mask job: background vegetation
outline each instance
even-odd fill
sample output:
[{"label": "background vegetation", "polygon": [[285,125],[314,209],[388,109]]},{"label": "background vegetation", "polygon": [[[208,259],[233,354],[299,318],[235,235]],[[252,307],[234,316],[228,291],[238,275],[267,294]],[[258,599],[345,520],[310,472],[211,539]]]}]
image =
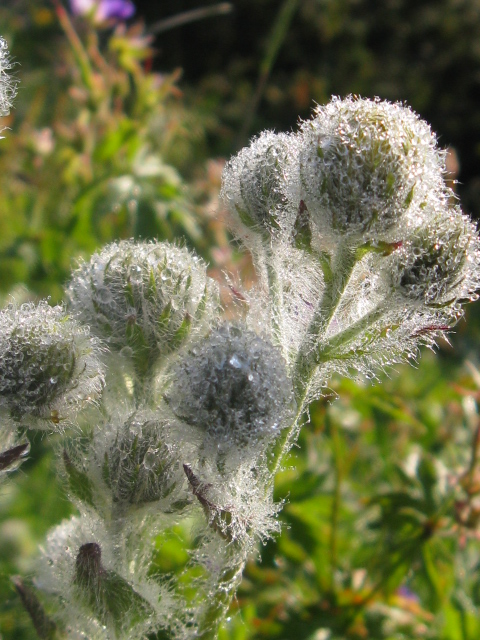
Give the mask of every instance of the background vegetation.
[{"label": "background vegetation", "polygon": [[[126,23],[95,24],[85,16],[72,16],[63,5],[45,0],[11,0],[0,7],[0,29],[18,63],[19,94],[0,147],[0,292],[5,301],[12,295],[19,301],[48,296],[57,303],[75,259],[116,238],[182,238],[209,260],[218,278],[224,268],[251,278],[249,262],[229,241],[217,201],[222,162],[261,129],[288,130],[309,113],[314,100],[323,104],[333,94],[355,93],[408,102],[438,132],[442,146],[450,146],[449,166],[466,212],[480,216],[480,116],[478,109],[480,74],[480,1],[471,0],[238,0],[214,15],[216,2],[205,3],[212,15],[174,28],[166,19],[200,7],[196,0],[137,1],[137,15]],[[429,638],[439,640],[477,640],[480,634],[480,511],[479,422],[476,403],[480,392],[478,310],[473,307],[449,345],[441,344],[437,356],[425,353],[417,368],[400,367],[380,384],[334,380],[331,395],[312,407],[311,418],[276,485],[277,498],[285,501],[282,535],[267,544],[249,564],[230,617],[221,634],[221,640],[273,639],[290,640]],[[9,580],[12,574],[32,575],[36,552],[48,529],[72,512],[53,467],[55,441],[33,434],[31,457],[0,490],[0,635],[5,640],[34,640],[35,632]],[[185,560],[180,530],[165,553],[157,557],[158,571],[179,571]]]}]

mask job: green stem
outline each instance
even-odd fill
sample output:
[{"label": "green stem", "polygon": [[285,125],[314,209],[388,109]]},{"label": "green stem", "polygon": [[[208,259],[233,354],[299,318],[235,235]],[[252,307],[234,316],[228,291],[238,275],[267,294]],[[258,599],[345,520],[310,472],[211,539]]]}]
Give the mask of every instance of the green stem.
[{"label": "green stem", "polygon": [[92,69],[88,55],[83,45],[72,24],[67,12],[60,2],[59,0],[53,0],[59,22],[65,33],[70,43],[71,47],[80,69],[82,79],[86,87],[92,92],[93,84],[92,80],[93,74]]},{"label": "green stem", "polygon": [[[325,333],[339,305],[359,257],[357,252],[358,244],[345,240],[338,248],[331,270],[324,270],[325,276],[325,289],[318,307],[308,328],[307,333],[296,360],[293,373],[295,397],[297,404],[297,412],[289,428],[284,429],[276,447],[272,463],[270,467],[271,477],[268,490],[271,485],[284,457],[290,448],[298,429],[298,424],[308,404],[308,391],[314,373],[317,367],[317,347],[319,336]],[[269,281],[270,290],[272,295],[272,286]]]},{"label": "green stem", "polygon": [[[307,333],[294,365],[294,386],[297,405],[297,412],[289,428],[283,430],[281,437],[275,448],[270,467],[270,479],[266,487],[266,492],[271,490],[275,476],[297,433],[299,423],[306,409],[309,398],[309,388],[314,374],[319,364],[332,355],[334,351],[352,340],[379,319],[386,312],[386,305],[382,304],[350,327],[334,336],[319,349],[320,337],[324,336],[338,308],[356,265],[365,253],[359,251],[358,243],[346,240],[338,248],[331,271],[325,271],[325,288],[322,298],[309,326]],[[242,573],[245,562],[243,558],[234,567],[226,571],[214,598],[207,608],[203,621],[198,631],[197,637],[203,640],[216,640],[221,620],[233,597],[237,583]],[[338,435],[335,429],[332,433],[332,443],[335,466],[335,480],[331,516],[330,553],[331,589],[333,593],[334,577],[337,565],[337,535],[341,493],[340,443]],[[282,344],[282,332],[279,320],[282,316],[280,312],[283,305],[281,284],[273,264],[273,256],[267,254],[267,276],[270,295],[272,302],[272,330],[278,344]]]},{"label": "green stem", "polygon": [[133,362],[135,375],[134,384],[134,398],[136,407],[139,407],[144,404],[147,405],[151,404],[152,400],[152,386],[155,370],[159,362],[159,358],[157,353],[154,354],[154,357],[150,357],[142,352],[138,354],[134,354]]},{"label": "green stem", "polygon": [[340,436],[336,424],[329,419],[327,414],[326,422],[329,427],[332,445],[332,449],[334,468],[334,484],[333,495],[330,519],[330,537],[329,544],[330,566],[330,590],[333,594],[335,587],[335,575],[337,568],[337,539],[339,515],[341,496],[341,484],[342,478]]},{"label": "green stem", "polygon": [[320,336],[325,335],[338,307],[349,282],[354,268],[359,258],[357,254],[358,245],[346,240],[339,245],[331,271],[331,278],[325,280],[325,288],[320,302],[310,323],[307,333],[296,360],[294,374],[294,386],[297,398],[302,395],[301,389],[305,388],[305,381],[310,381],[317,366],[316,349]]},{"label": "green stem", "polygon": [[[270,489],[274,481],[274,477],[279,470],[284,457],[290,449],[292,441],[296,434],[298,428],[298,424],[304,413],[306,408],[307,390],[304,395],[297,403],[297,411],[290,427],[283,430],[275,448],[275,452],[272,458],[272,463],[270,467],[270,480],[267,486],[267,491]],[[306,385],[306,390],[309,388]]]},{"label": "green stem", "polygon": [[169,30],[174,29],[193,22],[220,15],[225,15],[233,11],[234,7],[232,3],[228,2],[222,2],[212,6],[202,7],[180,13],[168,18],[156,22],[148,29],[148,33],[153,34],[157,34],[165,32]]},{"label": "green stem", "polygon": [[338,251],[331,273],[331,278],[326,278],[326,287],[322,298],[308,329],[307,334],[296,361],[293,374],[295,394],[297,405],[297,412],[289,428],[284,429],[274,451],[273,459],[270,468],[271,478],[266,489],[270,488],[279,469],[283,459],[289,450],[297,432],[299,422],[308,405],[309,394],[308,390],[314,373],[319,364],[335,358],[335,351],[347,344],[381,318],[388,310],[387,304],[382,303],[350,327],[338,333],[318,349],[319,336],[325,333],[339,305],[343,294],[347,286],[354,268],[359,258],[357,246],[346,242]]},{"label": "green stem", "polygon": [[326,279],[326,287],[319,306],[309,328],[309,333],[326,331],[338,307],[349,282],[354,268],[359,260],[358,249],[358,244],[344,240],[339,246],[337,251],[331,268],[330,277]]},{"label": "green stem", "polygon": [[342,347],[346,345],[353,340],[359,335],[370,327],[387,313],[388,309],[384,300],[382,303],[364,316],[348,328],[336,334],[317,350],[315,354],[315,364],[318,365],[322,363],[335,358],[335,352]]},{"label": "green stem", "polygon": [[238,138],[238,147],[243,146],[243,142],[248,134],[254,117],[263,95],[265,88],[281,47],[284,42],[292,20],[299,4],[299,0],[285,0],[281,7],[274,23],[268,39],[265,56],[261,63],[255,92],[252,100],[247,110],[246,116]]},{"label": "green stem", "polygon": [[468,485],[470,486],[474,484],[474,480],[475,472],[478,462],[480,450],[480,423],[476,428],[472,443],[472,449],[471,458],[468,470],[467,469]]},{"label": "green stem", "polygon": [[242,561],[232,568],[227,569],[223,575],[214,596],[211,599],[210,603],[206,609],[203,619],[196,634],[196,638],[203,640],[217,640],[219,627],[223,619],[225,612],[228,608],[235,594],[236,589],[241,578],[243,571],[245,562],[242,557]]}]

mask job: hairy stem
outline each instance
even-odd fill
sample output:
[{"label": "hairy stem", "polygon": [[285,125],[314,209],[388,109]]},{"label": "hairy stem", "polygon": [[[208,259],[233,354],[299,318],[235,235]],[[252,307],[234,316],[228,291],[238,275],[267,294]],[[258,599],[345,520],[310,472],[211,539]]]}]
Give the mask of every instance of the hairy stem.
[{"label": "hairy stem", "polygon": [[293,374],[295,398],[297,403],[297,412],[289,428],[284,429],[275,449],[272,461],[270,465],[271,479],[270,487],[285,455],[289,450],[298,430],[299,423],[308,405],[309,399],[309,389],[313,376],[318,365],[316,347],[319,341],[319,336],[325,333],[339,305],[358,259],[357,250],[357,244],[345,241],[338,249],[331,271],[325,273],[325,290],[308,329],[306,337],[301,347],[294,366]]},{"label": "hairy stem", "polygon": [[[279,345],[283,345],[281,319],[283,316],[283,294],[281,281],[278,276],[277,270],[275,269],[273,252],[269,250],[267,257],[266,266],[270,300],[272,305],[271,316],[272,330],[276,343]],[[284,352],[283,354],[284,358],[286,355]]]},{"label": "hairy stem", "polygon": [[379,305],[346,329],[333,336],[330,340],[326,341],[315,353],[315,363],[318,365],[331,359],[335,358],[335,353],[347,345],[362,333],[371,327],[388,312],[388,308],[384,301]]},{"label": "hairy stem", "polygon": [[290,427],[283,430],[275,448],[269,468],[270,472],[270,480],[267,486],[267,490],[269,490],[273,484],[275,475],[279,470],[283,459],[290,449],[294,439],[299,429],[299,423],[306,410],[307,404],[307,390],[300,401],[297,401],[297,411]]},{"label": "hairy stem", "polygon": [[307,333],[297,357],[293,376],[295,392],[298,400],[302,395],[302,391],[311,379],[317,366],[316,348],[321,336],[325,334],[337,310],[351,277],[354,268],[358,260],[357,251],[358,245],[345,241],[339,245],[332,267],[331,278],[325,280],[325,288],[322,297],[308,328]]},{"label": "hairy stem", "polygon": [[199,627],[197,632],[196,637],[202,640],[216,640],[218,636],[218,630],[225,613],[229,606],[235,594],[237,586],[241,579],[245,563],[244,557],[241,562],[225,571],[219,583],[215,593],[206,609],[205,614]]}]

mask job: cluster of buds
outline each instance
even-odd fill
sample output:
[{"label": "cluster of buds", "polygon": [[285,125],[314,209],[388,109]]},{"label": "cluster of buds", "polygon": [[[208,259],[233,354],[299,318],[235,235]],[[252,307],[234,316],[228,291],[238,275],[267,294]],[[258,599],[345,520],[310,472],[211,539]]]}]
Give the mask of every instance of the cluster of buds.
[{"label": "cluster of buds", "polygon": [[475,225],[461,212],[444,180],[445,154],[438,149],[436,139],[429,126],[405,105],[350,97],[317,107],[312,119],[302,123],[297,134],[263,133],[226,165],[223,177],[223,199],[234,220],[232,227],[256,259],[262,281],[255,299],[271,327],[273,340],[283,349],[295,386],[297,403],[317,398],[331,373],[375,375],[376,368],[416,355],[419,343],[431,345],[462,317],[461,303],[475,299],[480,283],[480,244]]},{"label": "cluster of buds", "polygon": [[[173,576],[152,580],[148,573],[149,541],[181,518],[195,521],[200,540],[178,584],[199,567],[206,577],[194,580],[200,594],[222,581],[221,592],[233,588],[240,576],[239,569],[258,539],[265,539],[277,527],[269,473],[266,464],[267,454],[294,418],[293,387],[280,349],[241,322],[226,322],[220,309],[217,284],[207,276],[205,262],[184,248],[167,243],[123,241],[110,244],[77,267],[67,287],[68,311],[78,326],[88,326],[105,368],[105,388],[94,419],[90,415],[82,437],[70,439],[63,452],[63,473],[69,495],[81,514],[51,532],[40,566],[39,586],[65,603],[65,616],[58,619],[63,628],[96,634],[103,627],[111,638],[136,637],[161,629],[172,637],[193,638],[210,618],[208,598],[193,611],[179,595],[172,599]],[[38,394],[43,387],[48,357],[37,348],[35,352],[43,363],[35,387]],[[227,567],[238,567],[225,582]],[[91,625],[82,627],[81,618],[87,616]],[[59,312],[44,305],[47,315]],[[69,337],[73,338],[72,326],[67,326]],[[63,366],[59,354],[51,355]]]},{"label": "cluster of buds", "polygon": [[[69,493],[80,514],[52,530],[40,566],[38,586],[58,599],[58,622],[70,637],[130,639],[147,637],[212,638],[237,586],[248,552],[277,529],[272,491],[274,474],[295,438],[308,402],[319,396],[332,373],[374,375],[374,369],[416,354],[420,343],[431,345],[461,317],[461,303],[473,299],[480,284],[480,242],[475,227],[454,203],[444,181],[444,158],[428,125],[403,105],[347,97],[319,108],[296,134],[263,133],[225,166],[222,196],[233,217],[232,227],[256,259],[259,279],[256,291],[244,294],[249,306],[242,321],[225,321],[216,285],[208,276],[204,262],[184,248],[166,243],[124,241],[110,244],[76,269],[67,288],[68,311],[45,304],[9,307],[0,315],[0,407],[13,420],[52,420],[83,401],[98,398],[82,434],[63,449],[63,469]],[[195,535],[183,571],[165,575],[151,569],[151,539],[166,539],[173,526],[183,522],[194,526]]]}]

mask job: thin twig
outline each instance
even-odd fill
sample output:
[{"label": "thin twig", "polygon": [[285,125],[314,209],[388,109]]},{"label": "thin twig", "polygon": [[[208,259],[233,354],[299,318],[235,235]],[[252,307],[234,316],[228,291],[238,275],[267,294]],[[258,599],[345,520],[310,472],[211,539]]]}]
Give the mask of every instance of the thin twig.
[{"label": "thin twig", "polygon": [[169,18],[155,22],[148,30],[148,33],[153,34],[159,34],[179,27],[183,25],[219,15],[225,15],[233,11],[234,7],[232,3],[228,2],[223,2],[216,5],[206,7],[202,7],[192,10],[180,13]]},{"label": "thin twig", "polygon": [[254,95],[246,113],[246,116],[237,141],[237,147],[243,146],[245,140],[249,133],[253,119],[256,113],[261,100],[272,69],[285,38],[300,0],[285,0],[275,21],[268,40],[265,56],[261,63],[260,68],[259,75]]}]

